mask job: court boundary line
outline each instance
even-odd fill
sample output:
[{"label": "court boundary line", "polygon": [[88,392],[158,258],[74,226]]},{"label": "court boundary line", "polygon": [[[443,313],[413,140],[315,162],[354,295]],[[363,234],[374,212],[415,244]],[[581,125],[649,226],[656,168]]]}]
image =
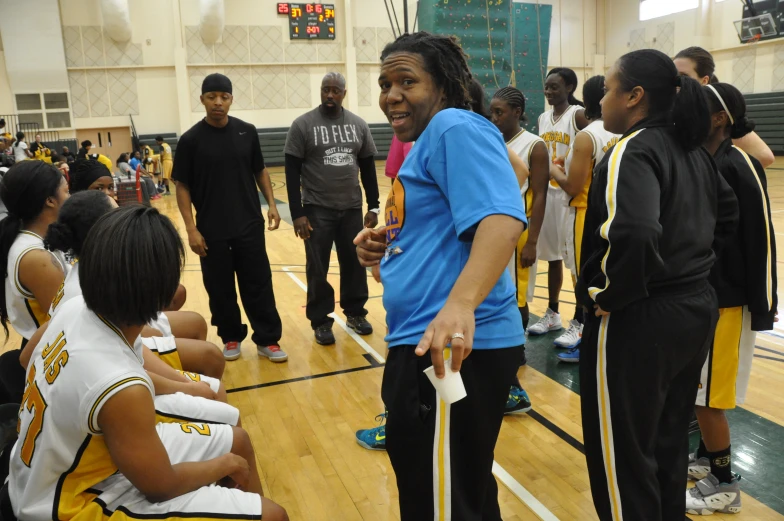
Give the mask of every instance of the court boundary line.
[{"label": "court boundary line", "polygon": [[[561,521],[547,507],[536,498],[520,483],[508,472],[499,464],[494,459],[493,464],[493,473],[510,491],[516,497],[524,504],[538,517],[543,521]],[[381,359],[380,355],[359,336],[354,331],[349,329],[343,320],[335,312],[334,311],[330,316],[369,354],[381,363],[385,363],[385,359]],[[303,291],[307,292],[307,285],[300,280],[287,266],[282,268],[289,276]]]},{"label": "court boundary line", "polygon": [[227,394],[229,394],[288,384],[317,379],[345,374],[384,367],[385,364],[378,363],[369,353],[362,356],[368,361],[370,365],[329,372],[303,376],[284,380],[280,380],[247,386],[239,387],[226,390]]}]

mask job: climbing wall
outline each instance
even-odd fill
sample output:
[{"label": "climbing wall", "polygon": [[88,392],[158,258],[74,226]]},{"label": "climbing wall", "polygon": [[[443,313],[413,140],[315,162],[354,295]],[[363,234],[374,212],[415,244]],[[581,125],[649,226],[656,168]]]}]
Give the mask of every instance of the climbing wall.
[{"label": "climbing wall", "polygon": [[552,6],[514,2],[510,0],[419,0],[419,28],[426,31],[457,36],[463,48],[469,57],[469,64],[473,73],[484,86],[488,100],[497,89],[513,84],[526,95],[527,130],[535,130],[538,115],[544,112],[543,78],[546,71],[549,43]]}]

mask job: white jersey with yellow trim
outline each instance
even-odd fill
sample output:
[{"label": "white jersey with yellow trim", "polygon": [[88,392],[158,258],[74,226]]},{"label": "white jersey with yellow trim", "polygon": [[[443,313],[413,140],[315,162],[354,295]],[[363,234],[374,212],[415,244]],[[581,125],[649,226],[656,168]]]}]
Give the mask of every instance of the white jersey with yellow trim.
[{"label": "white jersey with yellow trim", "polygon": [[539,116],[538,123],[539,135],[544,141],[547,146],[551,162],[560,157],[566,157],[578,131],[576,120],[576,113],[583,108],[578,105],[570,105],[561,115],[556,117],[552,108]]},{"label": "white jersey with yellow trim", "polygon": [[[32,293],[22,285],[19,276],[19,269],[23,256],[34,250],[45,250],[43,238],[32,232],[23,229],[16,237],[9,251],[5,283],[5,295],[9,321],[15,330],[25,339],[29,339],[41,325],[49,320],[48,310],[42,308]],[[67,275],[70,270],[70,266],[60,252],[54,253],[49,252]]]},{"label": "white jersey with yellow trim", "polygon": [[[570,206],[582,208],[587,208],[587,199],[589,188],[593,178],[593,170],[598,163],[602,160],[605,155],[619,140],[621,136],[605,130],[603,120],[598,120],[592,122],[577,134],[585,133],[590,137],[593,143],[593,151],[591,167],[591,171],[581,192],[570,200],[565,202]],[[572,160],[572,152],[567,155],[565,162],[565,170],[568,176],[570,171]]]},{"label": "white jersey with yellow trim", "polygon": [[[531,155],[535,144],[539,142],[545,143],[540,137],[523,129],[519,133],[508,142],[506,146],[521,158],[530,172],[531,164]],[[526,214],[529,219],[532,203],[532,194],[530,190],[530,173],[528,177],[521,188],[521,193],[524,202]]]},{"label": "white jersey with yellow trim", "polygon": [[101,483],[117,471],[98,425],[98,416],[105,403],[118,392],[135,385],[142,385],[153,395],[153,384],[143,369],[141,350],[128,341],[117,327],[88,310],[82,297],[76,297],[62,303],[32,354],[19,419],[19,437],[13,448],[10,460],[9,493],[16,518],[32,521],[73,518],[98,495]]}]

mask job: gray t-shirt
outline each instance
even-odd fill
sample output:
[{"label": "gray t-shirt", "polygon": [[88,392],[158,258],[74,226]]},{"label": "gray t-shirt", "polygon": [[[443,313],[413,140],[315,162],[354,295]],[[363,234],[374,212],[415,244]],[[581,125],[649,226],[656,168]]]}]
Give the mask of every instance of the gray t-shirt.
[{"label": "gray t-shirt", "polygon": [[296,119],[289,130],[284,153],[304,159],[301,176],[303,205],[315,205],[340,210],[362,208],[362,198],[358,173],[358,158],[364,158],[375,155],[377,151],[367,123],[361,118],[345,109],[339,117],[331,119],[323,115],[320,108],[316,108]]}]

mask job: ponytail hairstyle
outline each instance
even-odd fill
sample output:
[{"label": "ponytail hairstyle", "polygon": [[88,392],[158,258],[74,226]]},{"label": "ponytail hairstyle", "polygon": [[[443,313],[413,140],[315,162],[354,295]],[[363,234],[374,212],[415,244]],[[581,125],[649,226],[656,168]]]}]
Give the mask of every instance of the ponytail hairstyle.
[{"label": "ponytail hairstyle", "polygon": [[675,139],[688,151],[698,148],[707,138],[710,132],[710,110],[701,86],[696,80],[685,76],[679,76],[673,61],[662,52],[651,49],[643,49],[624,54],[616,63],[618,80],[623,91],[630,92],[634,87],[641,86],[648,104],[647,110],[649,118],[660,114],[667,115],[672,122]]},{"label": "ponytail hairstyle", "polygon": [[122,152],[118,158],[117,158],[116,162],[119,166],[119,163],[126,162],[126,164],[129,160],[128,153],[124,152],[123,153]]},{"label": "ponytail hairstyle", "polygon": [[469,98],[468,107],[471,111],[490,120],[489,111],[486,106],[485,93],[484,89],[480,82],[476,78],[472,78],[468,84],[468,90]]},{"label": "ponytail hairstyle", "polygon": [[16,135],[16,141],[13,146],[17,148],[25,137],[25,135],[23,132],[19,131]]},{"label": "ponytail hairstyle", "polygon": [[745,100],[742,94],[733,85],[725,83],[715,83],[703,87],[710,109],[710,113],[714,114],[721,111],[725,111],[728,115],[728,124],[727,126],[730,130],[730,137],[733,139],[738,139],[743,137],[753,131],[755,127],[755,123],[747,117]]},{"label": "ponytail hairstyle", "polygon": [[[43,210],[48,198],[56,196],[63,178],[61,172],[53,165],[40,161],[23,161],[12,166],[0,180],[0,198],[7,208],[8,212],[7,217],[0,222],[0,261],[5,279],[9,276],[7,269],[9,252],[24,223],[30,222],[39,216]],[[8,312],[6,304],[5,283],[0,285],[0,321],[7,338],[8,334]]]},{"label": "ponytail hairstyle", "polygon": [[85,239],[95,223],[105,214],[114,209],[108,196],[101,191],[87,190],[75,194],[67,199],[60,210],[57,221],[49,225],[44,242],[45,247],[51,251],[59,251],[66,253],[69,257],[79,259]]},{"label": "ponytail hairstyle", "polygon": [[559,67],[553,69],[548,72],[546,77],[556,74],[562,78],[567,89],[572,85],[572,89],[568,95],[568,101],[569,105],[575,105],[584,106],[583,102],[579,101],[574,94],[576,91],[579,82],[576,74],[571,68],[565,68]]},{"label": "ponytail hairstyle", "polygon": [[604,95],[604,84],[605,78],[601,75],[597,75],[587,80],[583,87],[583,98],[585,105],[585,117],[592,121],[601,119],[602,117],[600,102]]},{"label": "ponytail hairstyle", "polygon": [[715,67],[715,63],[711,54],[706,50],[700,47],[694,46],[681,50],[675,57],[675,59],[682,58],[691,60],[695,66],[695,71],[700,78],[707,76],[710,77],[710,83],[718,82],[718,79],[714,76]]},{"label": "ponytail hairstyle", "polygon": [[525,114],[525,108],[526,102],[524,94],[518,89],[512,86],[508,86],[498,90],[493,96],[493,98],[501,100],[507,103],[511,108],[519,108],[521,112],[520,119],[521,123],[527,121]]}]

